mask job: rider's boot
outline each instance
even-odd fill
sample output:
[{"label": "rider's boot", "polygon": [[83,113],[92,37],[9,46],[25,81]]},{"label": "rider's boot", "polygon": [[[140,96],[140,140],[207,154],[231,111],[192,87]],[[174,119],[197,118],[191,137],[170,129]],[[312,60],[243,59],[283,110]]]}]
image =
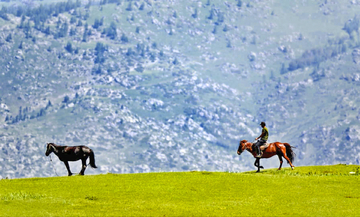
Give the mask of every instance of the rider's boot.
[{"label": "rider's boot", "polygon": [[261,151],[259,146],[256,146],[256,150],[257,154],[256,158],[261,158]]}]

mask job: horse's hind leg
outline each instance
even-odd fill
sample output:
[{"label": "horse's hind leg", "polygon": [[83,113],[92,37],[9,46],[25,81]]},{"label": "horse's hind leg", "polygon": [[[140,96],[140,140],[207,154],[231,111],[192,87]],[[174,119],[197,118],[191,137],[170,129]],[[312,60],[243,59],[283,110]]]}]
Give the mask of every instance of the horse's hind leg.
[{"label": "horse's hind leg", "polygon": [[70,170],[70,168],[68,162],[69,161],[64,161],[64,163],[68,171],[68,176],[71,176],[72,174]]},{"label": "horse's hind leg", "polygon": [[283,162],[282,157],[282,155],[278,154],[279,159],[280,161],[280,165],[278,169],[279,170],[281,170]]},{"label": "horse's hind leg", "polygon": [[88,158],[84,158],[83,160],[82,158],[82,168],[79,174],[80,175],[84,175],[84,172],[87,166],[86,165],[86,159]]},{"label": "horse's hind leg", "polygon": [[291,167],[293,170],[294,168],[294,167],[291,162],[289,158],[288,158],[286,154],[286,151],[287,150],[283,151],[283,156],[287,161]]},{"label": "horse's hind leg", "polygon": [[285,155],[284,156],[284,157],[290,165],[293,170],[294,168],[294,167],[291,162],[289,158]]}]

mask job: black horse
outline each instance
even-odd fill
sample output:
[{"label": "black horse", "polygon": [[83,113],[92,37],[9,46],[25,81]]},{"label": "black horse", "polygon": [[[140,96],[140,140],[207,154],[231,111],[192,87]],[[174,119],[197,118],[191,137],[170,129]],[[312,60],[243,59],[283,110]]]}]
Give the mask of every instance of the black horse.
[{"label": "black horse", "polygon": [[81,159],[82,161],[82,168],[79,174],[80,175],[84,175],[84,172],[87,166],[86,163],[87,158],[90,157],[90,166],[94,168],[97,168],[95,164],[94,152],[89,148],[85,146],[60,146],[53,143],[47,143],[47,147],[45,155],[48,156],[52,152],[54,152],[58,157],[61,161],[63,161],[68,171],[68,176],[71,176],[72,174],[69,166],[68,161],[76,161]]}]

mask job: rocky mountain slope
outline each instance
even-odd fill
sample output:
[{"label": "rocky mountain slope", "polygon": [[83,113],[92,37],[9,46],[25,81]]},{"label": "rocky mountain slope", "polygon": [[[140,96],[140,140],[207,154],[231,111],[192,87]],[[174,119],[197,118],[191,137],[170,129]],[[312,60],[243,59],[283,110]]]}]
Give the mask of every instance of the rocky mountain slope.
[{"label": "rocky mountain slope", "polygon": [[[141,0],[135,1],[109,0],[105,1],[31,2],[31,7],[23,4],[30,2],[11,1],[4,4],[0,14],[0,94],[0,178],[66,175],[65,167],[53,156],[52,162],[44,155],[46,142],[53,142],[59,145],[86,145],[94,149],[99,170],[87,169],[86,174],[200,170],[221,171],[244,171],[253,169],[253,158],[247,153],[237,157],[236,150],[241,139],[252,140],[260,134],[259,122],[266,121],[270,132],[269,141],[284,141],[297,147],[295,165],[317,165],[341,163],[359,164],[360,75],[359,18],[360,2],[328,0],[318,1],[295,0],[290,2],[270,1],[219,1],[215,0],[161,1]],[[264,167],[277,167],[278,159],[263,160]],[[70,164],[73,171],[80,170],[80,162]]]}]

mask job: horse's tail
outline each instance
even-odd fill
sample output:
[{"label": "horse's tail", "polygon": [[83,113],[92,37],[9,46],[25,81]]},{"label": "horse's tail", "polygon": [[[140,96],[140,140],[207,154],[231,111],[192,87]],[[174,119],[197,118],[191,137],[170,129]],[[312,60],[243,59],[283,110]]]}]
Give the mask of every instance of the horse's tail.
[{"label": "horse's tail", "polygon": [[287,143],[284,143],[284,144],[286,148],[286,154],[292,164],[295,158],[295,152],[294,154],[293,149],[296,148]]},{"label": "horse's tail", "polygon": [[90,148],[90,154],[89,152],[90,158],[90,166],[93,168],[97,168],[96,164],[95,166],[95,160],[94,153]]}]

